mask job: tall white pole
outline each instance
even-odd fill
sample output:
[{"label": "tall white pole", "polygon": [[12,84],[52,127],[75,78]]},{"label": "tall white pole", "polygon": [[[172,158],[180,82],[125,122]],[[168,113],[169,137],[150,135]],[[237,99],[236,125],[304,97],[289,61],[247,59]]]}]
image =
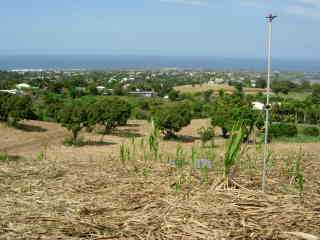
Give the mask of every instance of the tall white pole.
[{"label": "tall white pole", "polygon": [[265,191],[266,184],[267,178],[266,174],[267,170],[267,160],[269,156],[269,147],[268,143],[269,127],[269,121],[270,101],[270,88],[271,68],[271,54],[272,26],[272,22],[275,17],[276,16],[269,15],[271,16],[267,17],[268,21],[268,42],[267,46],[268,50],[268,55],[267,84],[267,93],[266,91],[267,96],[267,100],[265,109],[266,111],[265,129],[264,150],[263,168],[262,179],[262,191]]}]

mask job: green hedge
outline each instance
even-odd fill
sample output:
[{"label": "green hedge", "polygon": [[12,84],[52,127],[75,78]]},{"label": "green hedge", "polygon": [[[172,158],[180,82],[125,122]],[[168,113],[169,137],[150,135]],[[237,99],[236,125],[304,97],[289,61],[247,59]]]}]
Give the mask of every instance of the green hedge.
[{"label": "green hedge", "polygon": [[303,128],[303,129],[302,133],[307,136],[318,137],[320,135],[320,131],[318,127],[312,126],[307,127]]},{"label": "green hedge", "polygon": [[293,137],[297,136],[298,132],[298,130],[296,126],[292,124],[280,123],[279,124],[275,124],[271,125],[270,129],[270,133],[271,137],[276,137],[274,138],[283,137]]}]

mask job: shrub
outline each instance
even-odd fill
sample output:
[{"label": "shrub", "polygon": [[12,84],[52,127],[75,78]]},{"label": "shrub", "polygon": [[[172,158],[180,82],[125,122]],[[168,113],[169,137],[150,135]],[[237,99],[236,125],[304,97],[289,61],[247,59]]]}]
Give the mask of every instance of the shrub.
[{"label": "shrub", "polygon": [[305,127],[303,130],[303,134],[307,136],[318,137],[320,135],[320,131],[318,127],[312,126],[308,126],[310,127]]},{"label": "shrub", "polygon": [[213,140],[214,136],[215,136],[214,131],[215,130],[211,127],[206,128],[204,127],[203,127],[198,130],[198,133],[200,136],[201,141],[203,145],[204,146],[208,141]]},{"label": "shrub", "polygon": [[275,124],[271,125],[270,130],[270,136],[273,137],[277,138],[280,137],[295,137],[298,133],[297,127],[294,125],[293,124],[279,123],[280,124]]}]

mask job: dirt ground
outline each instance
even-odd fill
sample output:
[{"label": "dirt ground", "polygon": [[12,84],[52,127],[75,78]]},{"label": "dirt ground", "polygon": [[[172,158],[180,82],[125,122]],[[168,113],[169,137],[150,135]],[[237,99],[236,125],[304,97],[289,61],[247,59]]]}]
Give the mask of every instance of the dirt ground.
[{"label": "dirt ground", "polygon": [[[10,161],[0,161],[0,239],[148,239],[308,239],[316,239],[320,234],[320,143],[297,144],[275,143],[271,145],[273,157],[268,174],[268,186],[266,194],[259,191],[261,179],[260,173],[262,152],[261,146],[248,146],[247,155],[244,155],[235,178],[238,185],[232,186],[220,186],[221,175],[218,169],[210,170],[208,178],[204,183],[202,172],[186,169],[180,170],[168,164],[166,160],[150,162],[140,159],[125,163],[119,161],[119,150],[121,143],[131,143],[134,136],[138,143],[149,134],[151,127],[146,121],[130,121],[128,126],[122,127],[114,134],[105,136],[101,144],[101,134],[82,132],[82,136],[87,144],[81,147],[68,147],[61,144],[69,133],[57,124],[33,121],[26,121],[23,131],[0,125],[0,152],[10,155]],[[175,153],[179,145],[189,154],[192,147],[200,144],[197,134],[198,129],[209,124],[208,120],[194,120],[191,125],[183,129],[178,135],[184,136],[178,141],[162,141],[160,147],[162,152]],[[301,149],[305,181],[303,195],[299,194],[292,184],[293,179],[287,170],[287,164],[297,157]],[[217,161],[224,157],[225,141],[219,138],[215,141]],[[147,150],[146,144],[137,151]]]},{"label": "dirt ground", "polygon": [[[28,130],[22,130],[10,128],[2,124],[0,128],[1,137],[0,142],[0,151],[7,153],[7,154],[25,157],[34,157],[43,151],[46,151],[51,154],[56,154],[58,155],[67,153],[71,154],[73,153],[77,155],[81,152],[82,156],[98,157],[112,155],[119,153],[119,144],[129,142],[131,138],[135,137],[137,139],[143,138],[147,139],[151,129],[150,125],[147,121],[135,120],[129,122],[127,126],[119,128],[114,134],[103,136],[100,134],[94,133],[82,132],[80,137],[89,143],[80,148],[64,147],[62,141],[70,135],[67,130],[55,123],[42,122],[38,121],[29,121],[23,122],[23,126]],[[173,149],[179,144],[186,147],[191,146],[196,142],[199,141],[197,132],[200,127],[209,125],[209,120],[194,120],[191,125],[185,128],[178,134],[182,136],[181,141],[168,141],[163,143],[165,149]],[[103,143],[100,142],[103,137]]]}]

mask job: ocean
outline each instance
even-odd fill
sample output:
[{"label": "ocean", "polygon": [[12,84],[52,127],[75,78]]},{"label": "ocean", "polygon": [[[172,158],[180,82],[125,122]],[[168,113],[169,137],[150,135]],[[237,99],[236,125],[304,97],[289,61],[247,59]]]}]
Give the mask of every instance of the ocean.
[{"label": "ocean", "polygon": [[[156,69],[167,68],[190,69],[234,70],[244,70],[265,71],[266,67],[266,59],[250,59],[230,58],[208,57],[175,57],[153,56],[127,56],[123,55],[119,56],[107,55],[0,55],[0,70],[39,69],[47,70],[51,69],[64,70],[76,69],[91,70],[131,69]],[[320,61],[312,60],[286,60],[274,59],[272,64],[273,70],[286,71],[320,72]]]}]

